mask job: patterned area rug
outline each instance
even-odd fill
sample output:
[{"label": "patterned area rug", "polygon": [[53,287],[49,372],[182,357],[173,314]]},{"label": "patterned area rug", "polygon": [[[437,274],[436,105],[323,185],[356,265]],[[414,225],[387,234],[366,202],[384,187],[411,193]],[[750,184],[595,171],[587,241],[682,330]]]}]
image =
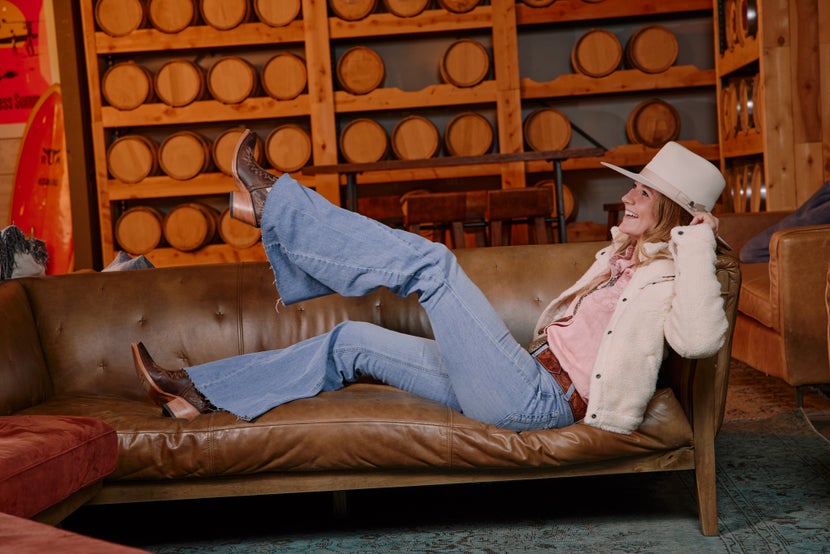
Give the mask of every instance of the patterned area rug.
[{"label": "patterned area rug", "polygon": [[717,440],[719,537],[703,537],[699,529],[692,473],[636,475],[493,484],[349,492],[347,516],[336,517],[331,510],[331,495],[315,494],[83,508],[64,523],[67,529],[160,553],[220,553],[333,552],[337,553],[448,552],[478,553],[505,552],[623,552],[779,553],[828,552],[830,536],[830,442],[815,431],[804,413],[796,407],[792,389],[749,368],[736,367],[732,375],[726,420]]}]

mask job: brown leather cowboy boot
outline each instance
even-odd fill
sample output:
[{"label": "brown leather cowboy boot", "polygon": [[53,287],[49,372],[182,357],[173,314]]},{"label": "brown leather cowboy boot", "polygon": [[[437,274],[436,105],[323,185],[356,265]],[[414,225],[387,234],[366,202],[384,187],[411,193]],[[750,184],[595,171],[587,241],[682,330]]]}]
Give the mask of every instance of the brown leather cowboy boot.
[{"label": "brown leather cowboy boot", "polygon": [[133,343],[131,346],[136,372],[145,390],[153,401],[161,406],[166,416],[191,420],[201,414],[213,412],[217,409],[196,389],[186,371],[182,370],[171,371],[160,367],[150,356],[143,343]]},{"label": "brown leather cowboy boot", "polygon": [[257,141],[257,136],[252,130],[246,129],[240,138],[236,146],[232,160],[231,168],[233,177],[238,190],[231,193],[230,202],[230,216],[256,227],[260,227],[261,216],[268,193],[277,177],[263,169],[255,160],[254,152]]}]

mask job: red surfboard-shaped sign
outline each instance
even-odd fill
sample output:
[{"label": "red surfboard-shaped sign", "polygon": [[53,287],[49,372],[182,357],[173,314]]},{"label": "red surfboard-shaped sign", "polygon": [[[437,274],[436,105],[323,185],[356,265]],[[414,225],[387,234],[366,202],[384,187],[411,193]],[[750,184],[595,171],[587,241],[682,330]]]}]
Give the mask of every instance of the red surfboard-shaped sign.
[{"label": "red surfboard-shaped sign", "polygon": [[49,255],[46,273],[50,275],[67,273],[73,270],[74,253],[64,120],[60,86],[56,83],[46,90],[35,105],[27,123],[19,151],[10,212],[11,224],[16,225],[28,236],[44,241]]}]

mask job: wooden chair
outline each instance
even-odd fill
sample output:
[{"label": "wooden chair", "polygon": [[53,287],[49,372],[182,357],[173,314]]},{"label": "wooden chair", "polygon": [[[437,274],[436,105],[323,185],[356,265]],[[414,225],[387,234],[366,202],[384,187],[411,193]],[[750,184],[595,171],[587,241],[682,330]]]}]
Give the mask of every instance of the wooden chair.
[{"label": "wooden chair", "polygon": [[551,187],[530,187],[526,188],[492,190],[487,193],[487,220],[489,225],[490,241],[491,246],[509,245],[511,226],[517,223],[528,224],[528,243],[533,244],[553,243],[551,229],[546,220],[551,215],[553,208],[553,193]]},{"label": "wooden chair", "polygon": [[606,231],[607,239],[611,240],[611,228],[619,224],[620,218],[620,213],[624,211],[625,208],[623,203],[607,203],[603,205],[603,209],[608,213]]},{"label": "wooden chair", "polygon": [[426,231],[432,231],[432,241],[442,242],[453,248],[464,248],[466,244],[464,229],[464,223],[467,219],[467,195],[463,192],[435,193],[422,192],[409,195],[402,201],[402,209],[404,216],[404,225],[410,232],[419,233]]}]

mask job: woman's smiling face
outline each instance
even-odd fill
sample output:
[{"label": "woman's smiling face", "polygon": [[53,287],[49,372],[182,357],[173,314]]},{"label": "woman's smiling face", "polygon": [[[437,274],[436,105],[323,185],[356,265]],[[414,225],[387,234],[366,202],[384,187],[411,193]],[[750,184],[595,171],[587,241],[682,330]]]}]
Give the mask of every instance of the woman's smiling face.
[{"label": "woman's smiling face", "polygon": [[633,238],[640,238],[648,230],[656,225],[656,200],[659,192],[639,182],[635,182],[633,186],[622,198],[625,209],[625,214],[619,225],[620,230]]}]

